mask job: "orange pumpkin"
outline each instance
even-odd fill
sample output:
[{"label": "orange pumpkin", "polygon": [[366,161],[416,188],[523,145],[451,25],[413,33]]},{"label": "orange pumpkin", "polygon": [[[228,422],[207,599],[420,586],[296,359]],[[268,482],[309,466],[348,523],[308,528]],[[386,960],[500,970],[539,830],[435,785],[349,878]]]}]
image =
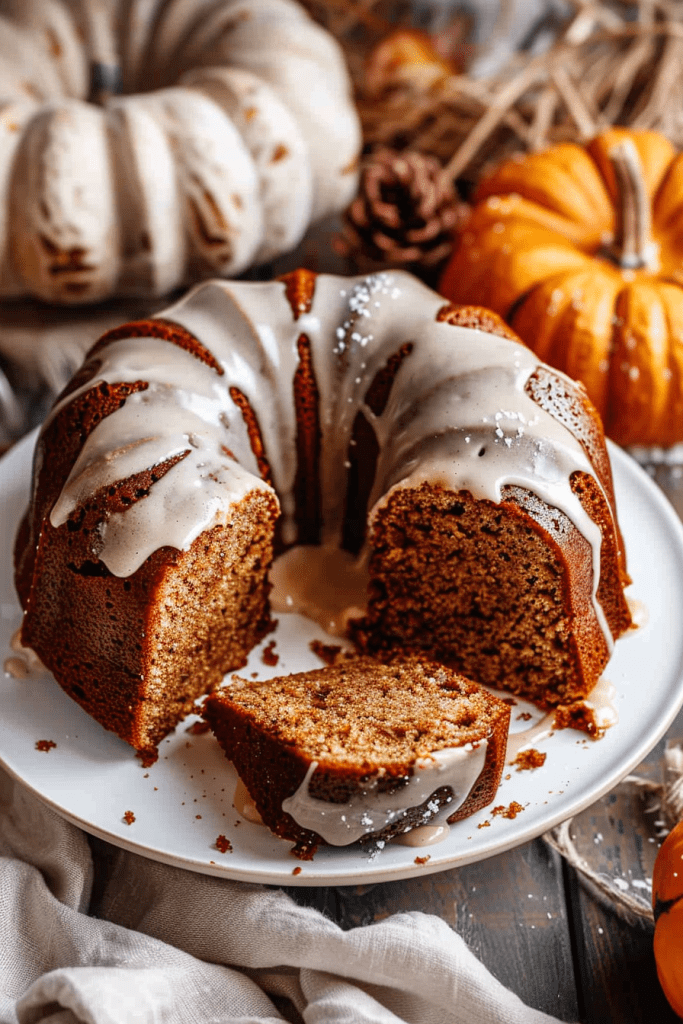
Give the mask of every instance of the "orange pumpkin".
[{"label": "orange pumpkin", "polygon": [[501,314],[542,359],[583,382],[603,419],[607,434],[620,444],[669,446],[683,440],[683,158],[661,134],[614,128],[596,137],[586,147],[569,143],[507,161],[478,185],[473,209],[441,281],[441,290],[452,302],[484,304]]},{"label": "orange pumpkin", "polygon": [[428,33],[412,28],[398,28],[383,37],[370,53],[365,70],[365,89],[371,95],[378,95],[388,88],[403,86],[412,86],[422,91],[435,87],[457,72],[455,64],[441,55],[437,50],[433,39]]},{"label": "orange pumpkin", "polygon": [[671,1006],[678,1015],[683,1017],[683,822],[679,822],[666,838],[658,853],[653,873],[653,906],[655,919],[654,952],[660,984]]}]

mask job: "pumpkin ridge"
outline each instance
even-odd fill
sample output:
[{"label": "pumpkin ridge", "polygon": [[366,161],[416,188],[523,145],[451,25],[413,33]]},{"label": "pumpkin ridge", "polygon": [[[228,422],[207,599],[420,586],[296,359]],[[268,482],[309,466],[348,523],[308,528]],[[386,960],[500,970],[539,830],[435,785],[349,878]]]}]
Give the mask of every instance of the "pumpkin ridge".
[{"label": "pumpkin ridge", "polygon": [[[589,174],[594,161],[583,158],[591,156],[576,143],[560,143],[551,150],[526,155],[525,161],[507,160],[477,187],[476,203],[490,197],[515,193],[534,205],[574,224],[581,224],[608,212],[610,203],[608,190],[597,167],[593,185],[603,186],[604,194],[598,198],[595,188],[590,187],[591,183],[576,182],[572,180],[576,161],[582,162],[584,171]],[[557,193],[557,188],[568,180],[573,183],[573,193],[563,187],[561,198]]]},{"label": "pumpkin ridge", "polygon": [[669,913],[674,906],[682,901],[683,901],[683,892],[679,896],[666,900],[660,899],[660,897],[656,895],[653,905],[653,912],[655,923],[662,914]]}]

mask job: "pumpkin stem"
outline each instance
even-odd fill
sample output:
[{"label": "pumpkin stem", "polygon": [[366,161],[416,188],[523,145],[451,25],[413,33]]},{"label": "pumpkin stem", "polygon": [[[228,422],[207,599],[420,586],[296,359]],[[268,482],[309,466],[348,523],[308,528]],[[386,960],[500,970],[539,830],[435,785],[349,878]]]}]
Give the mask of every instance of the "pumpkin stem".
[{"label": "pumpkin stem", "polygon": [[649,199],[645,185],[641,161],[637,149],[631,140],[627,139],[611,148],[608,155],[616,175],[618,202],[616,208],[616,219],[615,234],[610,250],[610,255],[621,269],[654,269],[657,259],[657,245],[651,240],[651,220]]},{"label": "pumpkin stem", "polygon": [[101,0],[93,0],[84,6],[86,45],[90,60],[90,83],[88,101],[103,106],[109,98],[122,92],[121,68],[115,44],[110,12]]}]

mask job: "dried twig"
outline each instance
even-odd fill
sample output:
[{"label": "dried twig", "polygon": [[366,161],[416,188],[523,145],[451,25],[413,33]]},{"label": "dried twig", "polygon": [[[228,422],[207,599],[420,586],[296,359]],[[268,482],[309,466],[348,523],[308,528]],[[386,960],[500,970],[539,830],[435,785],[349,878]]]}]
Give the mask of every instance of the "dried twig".
[{"label": "dried twig", "polygon": [[368,150],[380,146],[421,149],[439,158],[451,175],[475,181],[485,166],[516,151],[537,150],[560,140],[582,141],[604,126],[616,124],[661,130],[683,149],[683,2],[679,0],[570,0],[571,11],[545,53],[533,56],[518,53],[492,76],[476,81],[462,65],[481,55],[464,37],[465,25],[451,24],[433,34],[434,47],[443,55],[449,44],[456,71],[421,91],[417,82],[397,84],[388,79],[383,93],[366,94],[364,83],[365,59],[391,28],[410,25],[412,6],[405,0],[305,0],[315,16],[340,38],[348,53]]}]

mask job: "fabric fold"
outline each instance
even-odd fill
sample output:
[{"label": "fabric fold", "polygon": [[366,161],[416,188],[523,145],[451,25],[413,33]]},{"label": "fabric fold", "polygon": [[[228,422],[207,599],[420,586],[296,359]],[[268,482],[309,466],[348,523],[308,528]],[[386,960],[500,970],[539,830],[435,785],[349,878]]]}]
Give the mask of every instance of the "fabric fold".
[{"label": "fabric fold", "polygon": [[494,978],[443,920],[413,910],[346,931],[314,908],[300,906],[283,890],[189,872],[92,840],[0,771],[0,990],[0,1024],[192,1024],[274,1024],[283,1020],[317,1024],[552,1024],[555,1019],[530,1008]]}]

